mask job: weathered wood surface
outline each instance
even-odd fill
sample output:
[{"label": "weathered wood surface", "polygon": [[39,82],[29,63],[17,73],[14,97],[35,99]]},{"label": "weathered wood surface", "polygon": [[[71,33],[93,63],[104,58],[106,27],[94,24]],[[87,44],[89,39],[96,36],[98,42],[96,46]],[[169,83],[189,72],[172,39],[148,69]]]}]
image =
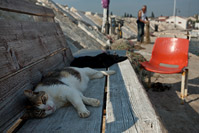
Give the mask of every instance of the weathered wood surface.
[{"label": "weathered wood surface", "polygon": [[14,12],[27,14],[31,15],[42,16],[54,17],[54,12],[50,9],[45,7],[39,6],[29,2],[22,0],[0,0],[0,10],[10,11]]},{"label": "weathered wood surface", "polygon": [[[87,89],[84,94],[85,94],[85,96],[99,99],[101,103],[100,107],[93,107],[87,106],[88,110],[91,112],[91,116],[87,118],[80,118],[77,113],[77,112],[72,105],[68,107],[64,107],[58,110],[52,115],[46,118],[42,119],[36,119],[28,120],[18,132],[21,133],[30,132],[34,133],[43,132],[51,132],[72,133],[79,133],[77,132],[86,133],[100,133],[101,131],[102,116],[104,93],[105,82],[105,78],[100,78],[102,79],[98,79],[92,80],[90,81]],[[103,70],[105,69],[101,69],[99,70]]]},{"label": "weathered wood surface", "polygon": [[[41,80],[42,76],[55,69],[62,68],[65,66],[69,66],[70,61],[71,63],[72,58],[68,56],[64,57],[65,53],[64,51],[53,56],[41,61],[41,62],[14,75],[2,81],[0,81],[0,126],[0,132],[4,131],[7,129],[22,115],[26,101],[24,96],[23,94],[23,90],[27,89],[31,89]],[[68,50],[65,52],[69,52]]]},{"label": "weathered wood surface", "polygon": [[53,70],[58,68],[62,68],[69,65],[73,58],[72,54],[67,44],[63,33],[58,23],[54,23],[54,22],[54,14],[52,10],[23,0],[0,0],[0,9],[5,11],[25,14],[29,15],[33,15],[34,18],[37,17],[41,19],[53,20],[53,21],[49,22],[39,22],[8,20],[1,19],[0,22],[0,119],[0,132],[6,132],[9,127],[13,125],[13,122],[17,121],[22,115],[24,111],[24,107],[26,102],[25,98],[23,94],[23,90],[27,89],[31,89],[41,80],[42,76]]},{"label": "weathered wood surface", "polygon": [[[86,96],[96,98],[100,100],[101,104],[101,106],[97,108],[93,107],[89,107],[87,108],[91,111],[91,115],[90,117],[85,119],[81,118],[79,118],[75,109],[71,106],[69,107],[65,107],[59,110],[54,114],[51,116],[44,119],[36,119],[27,121],[19,131],[20,132],[69,132],[74,133],[78,132],[87,133],[95,133],[100,132],[102,131],[103,107],[105,105],[104,100],[104,91],[106,82],[104,77],[103,79],[96,79],[89,82],[88,90],[85,93]],[[82,50],[74,54],[77,56],[75,57],[86,56],[94,56],[103,52],[102,50]],[[124,55],[127,53],[123,50],[118,50],[114,51],[109,51],[112,53],[116,53],[120,55]],[[105,69],[101,69],[99,70],[103,70]]]},{"label": "weathered wood surface", "polygon": [[68,48],[64,35],[59,25],[55,23],[41,22],[20,22],[8,21],[0,20],[0,56],[0,78],[5,76],[16,71],[37,61],[55,52],[64,48]]},{"label": "weathered wood surface", "polygon": [[108,82],[107,98],[106,117],[106,128],[105,132],[109,133],[116,132],[127,132],[132,133],[136,132],[141,133],[158,133],[162,132],[161,129],[161,124],[158,117],[155,112],[142,85],[140,83],[129,61],[130,60],[127,60],[120,63],[117,64],[119,65],[114,65],[110,67],[110,70],[114,70],[117,71],[117,74],[110,76]]}]

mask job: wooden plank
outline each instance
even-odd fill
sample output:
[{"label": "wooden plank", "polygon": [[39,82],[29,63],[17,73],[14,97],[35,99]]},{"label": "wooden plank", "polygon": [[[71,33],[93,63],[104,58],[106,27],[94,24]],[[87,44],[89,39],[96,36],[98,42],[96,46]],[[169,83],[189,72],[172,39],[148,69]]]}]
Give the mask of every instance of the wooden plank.
[{"label": "wooden plank", "polygon": [[143,87],[140,83],[128,59],[116,65],[114,65],[109,68],[112,70],[116,70],[117,74],[109,77],[109,82],[107,95],[106,120],[106,131],[107,133],[112,132],[138,132],[155,133],[153,132],[161,133],[161,123],[153,108],[145,91]]},{"label": "wooden plank", "polygon": [[34,38],[34,35],[47,36],[50,34],[51,36],[52,32],[54,34],[63,34],[63,33],[58,23],[46,22],[32,22],[24,21],[0,20],[0,35],[6,35],[4,36],[10,35],[14,35],[16,36],[15,39],[19,39],[22,37],[19,35],[23,35],[22,38],[24,38],[29,39],[32,35]]},{"label": "wooden plank", "polygon": [[9,78],[2,81],[0,81],[0,119],[0,132],[1,132],[9,127],[19,116],[24,109],[25,104],[24,104],[26,100],[24,99],[23,92],[24,89],[30,89],[38,83],[41,79],[42,75],[44,75],[48,73],[48,72],[58,68],[62,68],[65,66],[69,66],[69,65],[71,61],[71,57],[65,57],[68,60],[64,61],[64,52],[55,55],[25,70]]},{"label": "wooden plank", "polygon": [[15,71],[18,69],[17,66],[13,60],[11,56],[12,53],[12,51],[10,51],[11,53],[8,53],[5,48],[6,47],[1,47],[0,45],[0,75],[6,75]]},{"label": "wooden plank", "polygon": [[33,40],[24,40],[13,42],[10,44],[9,44],[11,49],[14,49],[16,56],[16,58],[20,67],[21,68],[22,68],[30,64],[35,62],[36,61],[49,55],[54,52],[63,48],[62,43],[58,42],[63,37],[58,37],[50,36],[48,37],[35,39]]},{"label": "wooden plank", "polygon": [[41,59],[49,55],[54,52],[63,48],[68,48],[64,35],[59,25],[55,23],[45,23],[41,22],[37,23],[33,22],[22,22],[4,21],[0,21],[0,50],[5,55],[1,56],[0,55],[0,60],[4,61],[1,63],[0,72],[0,78],[11,73],[16,71]]},{"label": "wooden plank", "polygon": [[132,126],[137,122],[138,118],[136,117],[134,112],[130,104],[129,98],[126,86],[125,85],[124,80],[121,75],[122,75],[120,69],[117,64],[116,64],[112,66],[111,65],[110,70],[115,70],[117,73],[114,75],[109,77],[108,80],[107,92],[106,113],[106,121],[105,132],[109,133],[110,132],[122,132],[127,131],[130,127],[132,132],[136,132],[136,128]]},{"label": "wooden plank", "polygon": [[51,9],[37,5],[33,3],[23,0],[0,0],[0,10],[2,10],[14,12],[27,14],[31,15],[42,16],[54,17],[55,16],[53,11]]},{"label": "wooden plank", "polygon": [[[71,106],[62,108],[58,110],[52,115],[46,118],[42,119],[36,119],[28,120],[19,131],[19,133],[30,132],[34,133],[41,132],[62,132],[69,133],[73,132],[90,133],[100,133],[101,131],[102,116],[103,102],[104,94],[105,78],[101,78],[103,79],[99,79],[91,80],[85,93],[84,92],[85,96],[99,99],[101,103],[101,107],[93,107],[87,106],[88,110],[91,112],[91,116],[87,118],[80,118],[77,113],[75,109]],[[99,69],[102,70],[104,69]]]}]

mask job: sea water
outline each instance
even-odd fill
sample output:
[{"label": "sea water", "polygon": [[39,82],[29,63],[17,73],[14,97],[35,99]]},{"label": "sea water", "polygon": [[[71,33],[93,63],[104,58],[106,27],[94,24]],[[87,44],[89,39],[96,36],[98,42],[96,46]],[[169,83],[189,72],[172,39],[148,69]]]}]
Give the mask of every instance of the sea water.
[{"label": "sea water", "polygon": [[199,38],[191,38],[189,45],[189,52],[198,56],[199,56]]}]

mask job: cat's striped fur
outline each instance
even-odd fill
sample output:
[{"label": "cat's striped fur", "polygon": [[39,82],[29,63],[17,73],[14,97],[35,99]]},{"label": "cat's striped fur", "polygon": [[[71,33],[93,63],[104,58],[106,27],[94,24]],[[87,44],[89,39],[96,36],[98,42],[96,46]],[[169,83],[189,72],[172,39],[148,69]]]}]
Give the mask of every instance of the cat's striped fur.
[{"label": "cat's striped fur", "polygon": [[62,70],[56,71],[53,72],[43,79],[42,82],[37,85],[34,91],[30,90],[25,90],[24,92],[25,96],[27,96],[31,103],[31,107],[28,108],[26,113],[27,117],[42,118],[47,116],[53,113],[58,109],[61,107],[65,106],[66,104],[71,103],[76,109],[80,117],[88,117],[90,114],[85,105],[85,104],[93,106],[98,106],[100,105],[100,101],[96,99],[92,98],[85,97],[82,93],[87,87],[88,83],[90,79],[102,78],[105,75],[110,75],[115,73],[115,71],[99,71],[89,68],[85,68],[67,67]]}]

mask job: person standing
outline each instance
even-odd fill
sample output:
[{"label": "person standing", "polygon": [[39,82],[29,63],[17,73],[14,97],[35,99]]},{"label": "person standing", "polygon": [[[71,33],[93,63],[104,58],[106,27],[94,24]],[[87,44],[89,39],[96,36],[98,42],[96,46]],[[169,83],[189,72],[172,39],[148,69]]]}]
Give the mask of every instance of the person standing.
[{"label": "person standing", "polygon": [[101,32],[104,33],[105,31],[105,25],[107,21],[108,23],[108,16],[109,12],[108,14],[109,8],[109,6],[110,0],[101,0],[101,2],[103,9],[103,18]]},{"label": "person standing", "polygon": [[147,7],[145,4],[140,11],[139,9],[137,23],[138,34],[137,37],[137,43],[140,44],[143,42],[144,36],[144,28],[145,24],[149,23],[148,22],[148,19],[146,15]]}]

